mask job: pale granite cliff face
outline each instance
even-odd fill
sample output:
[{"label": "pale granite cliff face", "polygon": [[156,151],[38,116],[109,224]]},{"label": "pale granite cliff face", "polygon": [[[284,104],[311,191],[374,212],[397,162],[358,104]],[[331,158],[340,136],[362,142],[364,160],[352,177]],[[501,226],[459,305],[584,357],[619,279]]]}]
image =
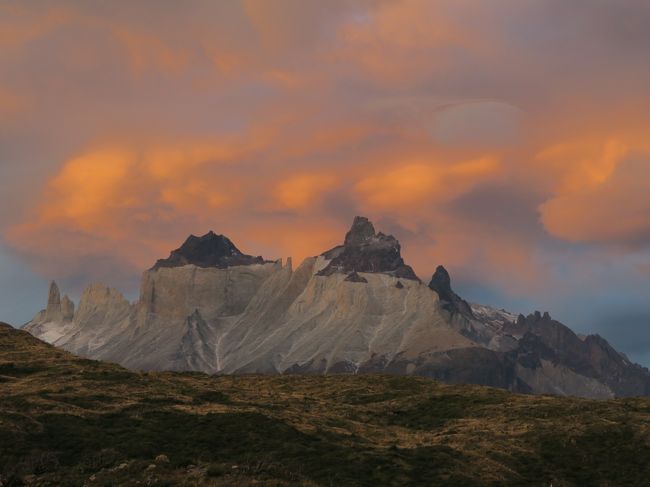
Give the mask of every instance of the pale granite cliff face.
[{"label": "pale granite cliff face", "polygon": [[49,343],[55,343],[70,330],[74,328],[73,319],[75,311],[74,304],[66,295],[61,299],[58,285],[53,281],[50,285],[48,296],[47,307],[38,313],[31,322],[25,325],[25,329],[34,335]]},{"label": "pale granite cliff face", "polygon": [[83,293],[77,312],[68,300],[59,298],[59,290],[53,283],[46,308],[24,328],[39,338],[83,356],[116,362],[136,370],[194,370],[212,373],[365,373],[416,374],[445,381],[483,384],[520,392],[565,394],[599,398],[650,394],[650,372],[626,359],[601,338],[593,335],[581,340],[569,328],[539,313],[524,318],[486,306],[469,304],[452,290],[450,274],[440,265],[427,286],[402,259],[399,242],[393,237],[378,233],[366,218],[356,217],[342,245],[315,257],[308,258],[294,270],[291,260],[273,262],[241,253],[228,238],[211,232],[203,237],[191,237],[177,250],[143,274],[139,300],[131,305],[118,291],[94,284]]}]

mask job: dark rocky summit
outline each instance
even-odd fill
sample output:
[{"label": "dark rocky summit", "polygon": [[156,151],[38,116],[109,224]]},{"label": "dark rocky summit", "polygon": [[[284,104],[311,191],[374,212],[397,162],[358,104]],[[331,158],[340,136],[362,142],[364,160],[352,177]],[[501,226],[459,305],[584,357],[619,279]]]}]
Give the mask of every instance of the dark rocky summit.
[{"label": "dark rocky summit", "polygon": [[438,266],[429,284],[429,288],[436,292],[439,295],[442,307],[452,313],[459,313],[469,319],[474,318],[470,305],[453,291],[451,287],[451,279],[447,270],[442,266]]},{"label": "dark rocky summit", "polygon": [[265,262],[261,256],[256,257],[244,254],[234,245],[230,239],[222,235],[218,235],[211,231],[202,237],[191,235],[180,248],[172,251],[169,258],[158,260],[152,269],[157,269],[165,267],[179,267],[191,264],[200,267],[210,267],[223,268],[242,265],[261,264]]},{"label": "dark rocky summit", "polygon": [[367,218],[358,216],[354,220],[350,230],[346,235],[344,245],[335,247],[321,255],[332,261],[317,275],[327,276],[338,272],[348,274],[352,272],[383,273],[406,279],[419,280],[411,267],[405,264],[401,256],[401,248],[399,242],[393,236],[375,232],[374,226]]}]

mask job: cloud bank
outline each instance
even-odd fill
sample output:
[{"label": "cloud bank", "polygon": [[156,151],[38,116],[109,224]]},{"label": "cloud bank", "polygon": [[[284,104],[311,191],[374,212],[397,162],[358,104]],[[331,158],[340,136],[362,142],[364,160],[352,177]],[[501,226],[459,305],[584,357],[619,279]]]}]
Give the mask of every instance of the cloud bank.
[{"label": "cloud bank", "polygon": [[[0,176],[4,204],[0,210],[0,230],[12,256],[45,278],[58,278],[74,288],[98,279],[133,289],[139,272],[173,249],[189,234],[212,230],[229,235],[244,251],[273,258],[291,255],[298,260],[339,243],[354,214],[365,214],[401,239],[407,260],[425,280],[439,262],[446,264],[470,298],[489,298],[505,306],[546,307],[584,328],[596,326],[596,297],[609,289],[599,274],[618,276],[607,310],[623,309],[633,316],[647,316],[632,290],[650,285],[650,198],[650,115],[648,47],[650,43],[650,6],[645,2],[578,2],[373,1],[228,1],[80,3],[76,2],[0,3]],[[634,328],[650,336],[649,323]]]}]

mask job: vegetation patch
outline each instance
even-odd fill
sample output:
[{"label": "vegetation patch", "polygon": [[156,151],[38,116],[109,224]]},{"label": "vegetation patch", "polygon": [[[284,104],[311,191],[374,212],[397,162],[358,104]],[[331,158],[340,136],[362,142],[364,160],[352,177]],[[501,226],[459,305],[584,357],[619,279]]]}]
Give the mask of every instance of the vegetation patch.
[{"label": "vegetation patch", "polygon": [[489,394],[479,395],[469,394],[465,395],[461,394],[439,395],[430,397],[411,406],[404,408],[394,409],[387,418],[389,424],[415,429],[429,430],[441,427],[453,420],[467,418],[486,417],[490,409],[485,408],[503,403],[504,397],[495,390]]},{"label": "vegetation patch", "polygon": [[137,382],[141,378],[135,373],[120,369],[107,369],[101,370],[84,370],[81,375],[83,379],[91,381],[103,381],[124,383],[125,382]]},{"label": "vegetation patch", "polygon": [[256,376],[214,377],[190,373],[134,373],[117,366],[79,359],[63,351],[47,346],[25,333],[0,327],[0,362],[5,380],[0,386],[0,481],[3,486],[33,485],[48,486],[252,486],[273,487],[304,486],[520,486],[646,485],[650,474],[650,399],[594,401],[562,397],[518,395],[478,386],[444,385],[422,378],[376,376]]},{"label": "vegetation patch", "polygon": [[45,399],[70,405],[81,408],[91,410],[116,402],[119,398],[103,394],[79,394],[75,395],[69,394],[58,394],[47,392],[42,392],[37,395]]},{"label": "vegetation patch", "polygon": [[19,377],[23,377],[38,373],[47,370],[47,367],[34,364],[18,364],[11,362],[0,363],[0,376]]},{"label": "vegetation patch", "polygon": [[207,390],[194,395],[193,399],[193,403],[199,405],[209,403],[227,404],[231,404],[232,402],[228,395],[220,391],[214,390]]}]

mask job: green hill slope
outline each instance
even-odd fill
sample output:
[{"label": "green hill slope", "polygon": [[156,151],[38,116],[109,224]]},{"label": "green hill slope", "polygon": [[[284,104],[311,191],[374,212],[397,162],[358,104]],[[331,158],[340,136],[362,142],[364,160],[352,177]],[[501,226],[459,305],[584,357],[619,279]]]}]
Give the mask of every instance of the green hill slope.
[{"label": "green hill slope", "polygon": [[628,399],[603,402],[557,397],[517,395],[484,387],[443,385],[423,378],[372,376],[212,376],[190,373],[132,373],[118,366],[81,359],[39,341],[27,333],[0,324],[0,485],[170,485],[347,486],[422,485],[644,485],[650,477],[650,399]]}]

